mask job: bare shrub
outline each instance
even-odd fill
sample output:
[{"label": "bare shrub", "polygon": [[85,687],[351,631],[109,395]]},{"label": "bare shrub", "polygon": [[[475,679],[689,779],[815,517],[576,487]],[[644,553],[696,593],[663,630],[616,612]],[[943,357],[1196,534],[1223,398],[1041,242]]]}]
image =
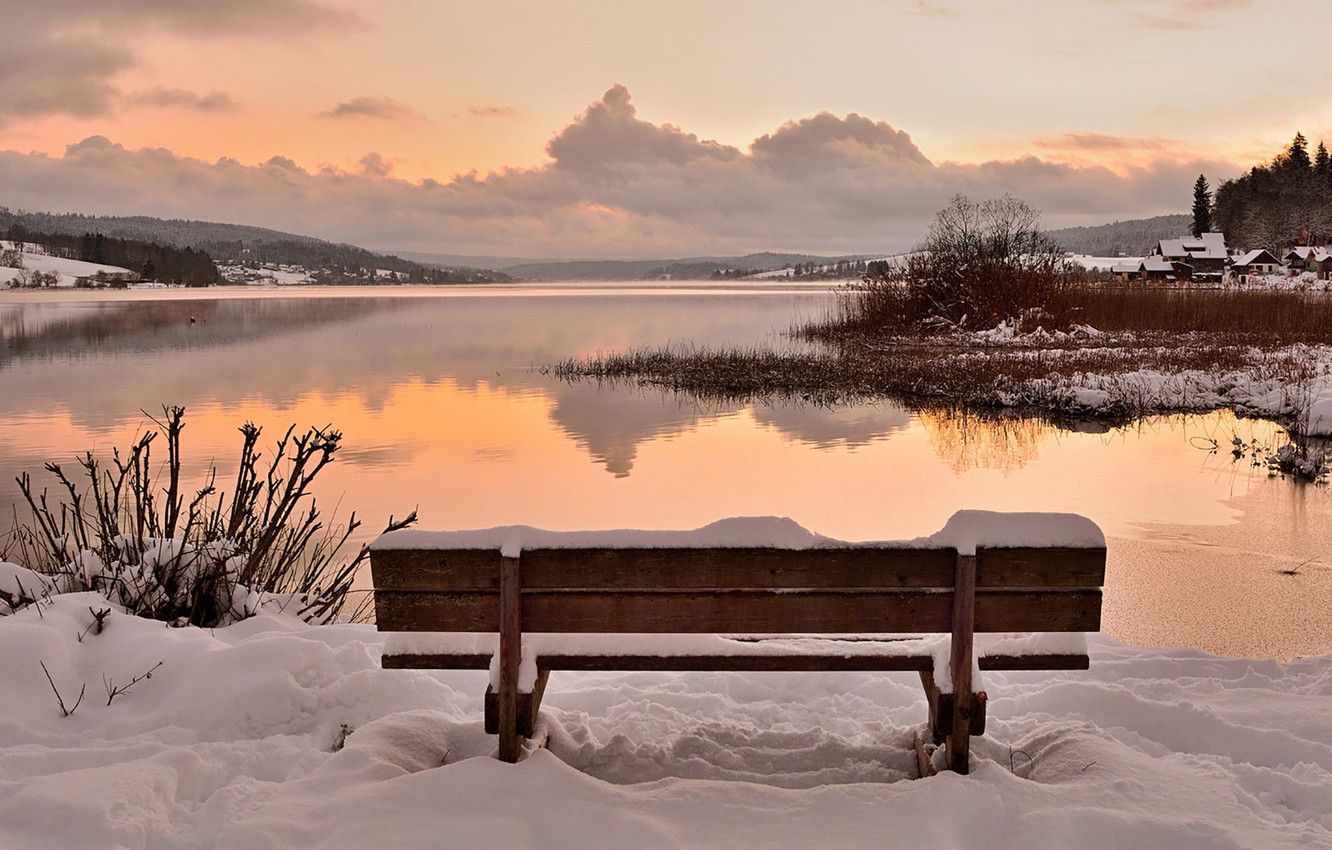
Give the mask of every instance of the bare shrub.
[{"label": "bare shrub", "polygon": [[[242,438],[238,470],[231,493],[217,491],[215,465],[209,468],[202,486],[187,496],[182,480],[181,433],[184,427],[184,408],[172,407],[124,452],[114,450],[109,468],[89,451],[78,459],[79,472],[72,477],[58,463],[44,465],[56,483],[55,493],[37,490],[26,471],[17,478],[31,515],[25,523],[17,521],[9,547],[33,570],[50,577],[57,592],[97,590],[135,614],[180,625],[219,626],[252,616],[265,604],[289,606],[310,623],[361,618],[368,605],[368,596],[357,601],[351,588],[357,571],[369,555],[367,546],[348,559],[340,554],[361,524],[353,512],[345,526],[328,528],[310,489],[319,474],[333,460],[341,444],[342,433],[329,427],[284,432],[266,463],[258,447],[262,429],[249,422],[239,428]],[[154,462],[153,449],[164,438],[167,456],[163,465]],[[399,522],[390,517],[386,531],[415,523],[415,511]]]},{"label": "bare shrub", "polygon": [[1065,294],[1075,274],[1066,268],[1064,250],[1040,228],[1040,214],[1024,202],[1008,195],[978,203],[958,194],[935,218],[925,241],[912,253],[889,263],[875,275],[847,291],[828,325],[868,332],[991,328],[1003,320],[1014,319],[1033,326],[1062,327],[1069,322],[1071,305]]}]

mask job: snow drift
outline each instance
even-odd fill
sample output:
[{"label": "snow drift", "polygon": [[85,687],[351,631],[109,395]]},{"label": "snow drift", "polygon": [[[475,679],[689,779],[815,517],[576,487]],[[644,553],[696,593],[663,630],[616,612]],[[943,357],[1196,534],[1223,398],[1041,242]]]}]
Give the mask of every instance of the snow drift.
[{"label": "snow drift", "polygon": [[[926,710],[912,674],[554,674],[542,706],[551,746],[514,766],[492,760],[493,739],[480,730],[485,673],[380,670],[381,635],[363,625],[308,626],[292,615],[268,612],[220,629],[174,628],[114,611],[101,634],[81,635],[106,599],[87,593],[60,595],[0,621],[0,845],[25,847],[554,846],[732,846],[1131,847],[1332,847],[1332,656],[1288,663],[1216,657],[1199,651],[1132,648],[1100,636],[1091,641],[1092,669],[1086,672],[993,674],[987,734],[974,742],[974,773],[915,781],[911,738]],[[162,661],[156,673],[107,705],[102,676],[121,684]],[[68,702],[86,684],[85,702],[63,718],[39,660]]]}]

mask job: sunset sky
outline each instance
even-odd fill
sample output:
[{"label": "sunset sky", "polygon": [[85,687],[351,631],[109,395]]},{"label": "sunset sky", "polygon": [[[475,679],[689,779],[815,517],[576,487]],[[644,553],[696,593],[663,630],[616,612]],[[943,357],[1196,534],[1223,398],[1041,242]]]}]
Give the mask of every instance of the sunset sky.
[{"label": "sunset sky", "polygon": [[1332,131],[1332,68],[1318,35],[1332,31],[1332,6],[1323,0],[1044,0],[1004,3],[953,0],[847,0],[843,2],[426,2],[422,0],[216,0],[199,4],[164,0],[11,0],[0,35],[0,203],[11,208],[192,217],[256,224],[395,250],[530,257],[646,257],[782,249],[835,253],[900,248],[916,240],[933,210],[955,191],[980,196],[1011,192],[1045,209],[1048,224],[1090,223],[1187,209],[1190,184],[1201,170],[1216,182],[1272,155],[1299,129],[1316,141]]}]

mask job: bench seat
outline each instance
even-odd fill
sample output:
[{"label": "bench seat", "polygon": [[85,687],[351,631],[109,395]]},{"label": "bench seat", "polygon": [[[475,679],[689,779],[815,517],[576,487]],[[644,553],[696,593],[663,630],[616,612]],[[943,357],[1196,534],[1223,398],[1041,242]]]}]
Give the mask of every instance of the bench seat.
[{"label": "bench seat", "polygon": [[[532,633],[525,635],[522,651],[525,668],[530,671],[822,671],[930,671],[948,691],[949,635],[856,635],[852,636],[663,634],[657,635]],[[385,642],[381,666],[387,669],[440,669],[497,670],[498,634],[488,633],[416,633],[390,633]],[[1084,633],[977,634],[976,655],[979,671],[1062,670],[1089,669]],[[531,691],[532,681],[519,677],[519,691]]]}]

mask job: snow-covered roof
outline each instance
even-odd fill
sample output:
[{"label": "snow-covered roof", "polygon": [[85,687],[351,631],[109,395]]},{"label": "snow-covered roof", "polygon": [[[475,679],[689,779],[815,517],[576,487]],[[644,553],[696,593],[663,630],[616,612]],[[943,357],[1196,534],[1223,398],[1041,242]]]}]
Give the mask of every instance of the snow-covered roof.
[{"label": "snow-covered roof", "polygon": [[1315,246],[1294,246],[1283,255],[1287,259],[1294,257],[1303,260],[1307,260],[1310,255],[1318,250]]},{"label": "snow-covered roof", "polygon": [[1160,256],[1149,256],[1142,261],[1143,268],[1149,272],[1159,271],[1170,272],[1174,272],[1174,266],[1167,258]]},{"label": "snow-covered roof", "polygon": [[1266,249],[1254,249],[1236,258],[1234,263],[1238,266],[1244,266],[1252,264],[1265,255],[1268,259],[1265,261],[1269,264],[1279,262],[1278,258]]},{"label": "snow-covered roof", "polygon": [[1136,260],[1118,262],[1113,264],[1110,269],[1112,273],[1136,273],[1142,270],[1143,264],[1143,259],[1134,259]]},{"label": "snow-covered roof", "polygon": [[1161,240],[1158,246],[1159,254],[1166,257],[1202,259],[1226,259],[1228,254],[1223,233],[1207,232],[1198,237],[1189,237]]}]

